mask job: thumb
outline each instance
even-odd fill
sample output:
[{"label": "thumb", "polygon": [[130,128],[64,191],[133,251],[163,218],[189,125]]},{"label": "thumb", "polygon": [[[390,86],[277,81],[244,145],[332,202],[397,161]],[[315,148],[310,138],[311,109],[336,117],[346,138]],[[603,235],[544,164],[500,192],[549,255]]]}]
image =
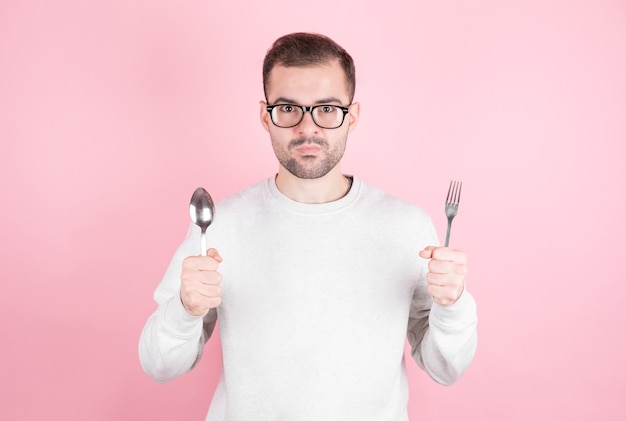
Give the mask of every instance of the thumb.
[{"label": "thumb", "polygon": [[433,250],[436,248],[433,246],[428,246],[419,252],[420,257],[427,259],[428,259],[432,258]]},{"label": "thumb", "polygon": [[221,257],[218,251],[214,248],[209,248],[207,251],[207,256],[212,258],[218,262],[219,263],[221,263],[223,259]]}]

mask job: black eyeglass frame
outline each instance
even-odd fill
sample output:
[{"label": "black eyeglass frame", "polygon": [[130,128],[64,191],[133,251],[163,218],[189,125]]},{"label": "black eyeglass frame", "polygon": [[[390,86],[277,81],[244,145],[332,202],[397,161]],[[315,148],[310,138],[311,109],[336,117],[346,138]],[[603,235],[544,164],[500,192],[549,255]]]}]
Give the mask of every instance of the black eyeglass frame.
[{"label": "black eyeglass frame", "polygon": [[[306,106],[294,104],[286,103],[278,103],[280,104],[267,105],[266,109],[270,115],[270,119],[275,126],[281,128],[291,128],[296,126],[300,124],[303,119],[306,112],[310,112],[313,122],[319,127],[325,129],[336,129],[342,126],[345,120],[346,115],[349,113],[349,106],[347,107],[337,105],[329,104],[322,104],[311,106]],[[340,124],[334,127],[324,127],[317,123],[313,114],[313,110],[320,107],[325,107],[323,106],[328,106],[340,109],[343,113],[342,118]],[[292,125],[288,126],[280,126],[274,121],[272,111],[276,107],[280,106],[291,106],[299,108],[303,111],[300,120],[296,123]]]}]

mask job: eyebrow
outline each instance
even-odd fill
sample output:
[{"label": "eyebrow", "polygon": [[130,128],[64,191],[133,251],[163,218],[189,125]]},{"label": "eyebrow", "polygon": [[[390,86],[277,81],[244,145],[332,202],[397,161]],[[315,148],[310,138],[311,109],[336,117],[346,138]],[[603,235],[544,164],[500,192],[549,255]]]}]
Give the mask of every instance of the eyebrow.
[{"label": "eyebrow", "polygon": [[[342,104],[342,103],[338,98],[334,97],[327,97],[319,100],[314,103],[315,105],[324,104],[330,104],[335,103]],[[278,97],[274,103],[275,104],[283,103],[294,104],[294,105],[298,104],[298,102],[290,98],[284,97]]]}]

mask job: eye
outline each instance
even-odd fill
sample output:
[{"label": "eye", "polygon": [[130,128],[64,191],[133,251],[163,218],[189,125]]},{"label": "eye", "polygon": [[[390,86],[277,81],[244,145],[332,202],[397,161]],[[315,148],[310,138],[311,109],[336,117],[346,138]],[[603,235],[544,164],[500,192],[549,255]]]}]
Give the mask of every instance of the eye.
[{"label": "eye", "polygon": [[320,110],[324,113],[331,113],[335,112],[335,107],[330,105],[322,105],[321,107],[320,105]]},{"label": "eye", "polygon": [[281,105],[279,108],[280,111],[284,113],[290,113],[294,111],[295,109],[294,105],[286,104],[285,105]]}]

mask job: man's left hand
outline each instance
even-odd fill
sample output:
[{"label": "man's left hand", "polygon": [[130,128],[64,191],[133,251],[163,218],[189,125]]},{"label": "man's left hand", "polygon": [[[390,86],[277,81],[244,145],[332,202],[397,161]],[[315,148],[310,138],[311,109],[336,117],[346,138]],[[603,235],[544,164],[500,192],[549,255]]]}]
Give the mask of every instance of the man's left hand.
[{"label": "man's left hand", "polygon": [[428,246],[418,254],[423,258],[429,259],[427,276],[428,290],[435,302],[443,306],[448,306],[453,304],[460,298],[465,286],[465,279],[467,271],[467,257],[464,252],[446,247],[442,247]]}]

